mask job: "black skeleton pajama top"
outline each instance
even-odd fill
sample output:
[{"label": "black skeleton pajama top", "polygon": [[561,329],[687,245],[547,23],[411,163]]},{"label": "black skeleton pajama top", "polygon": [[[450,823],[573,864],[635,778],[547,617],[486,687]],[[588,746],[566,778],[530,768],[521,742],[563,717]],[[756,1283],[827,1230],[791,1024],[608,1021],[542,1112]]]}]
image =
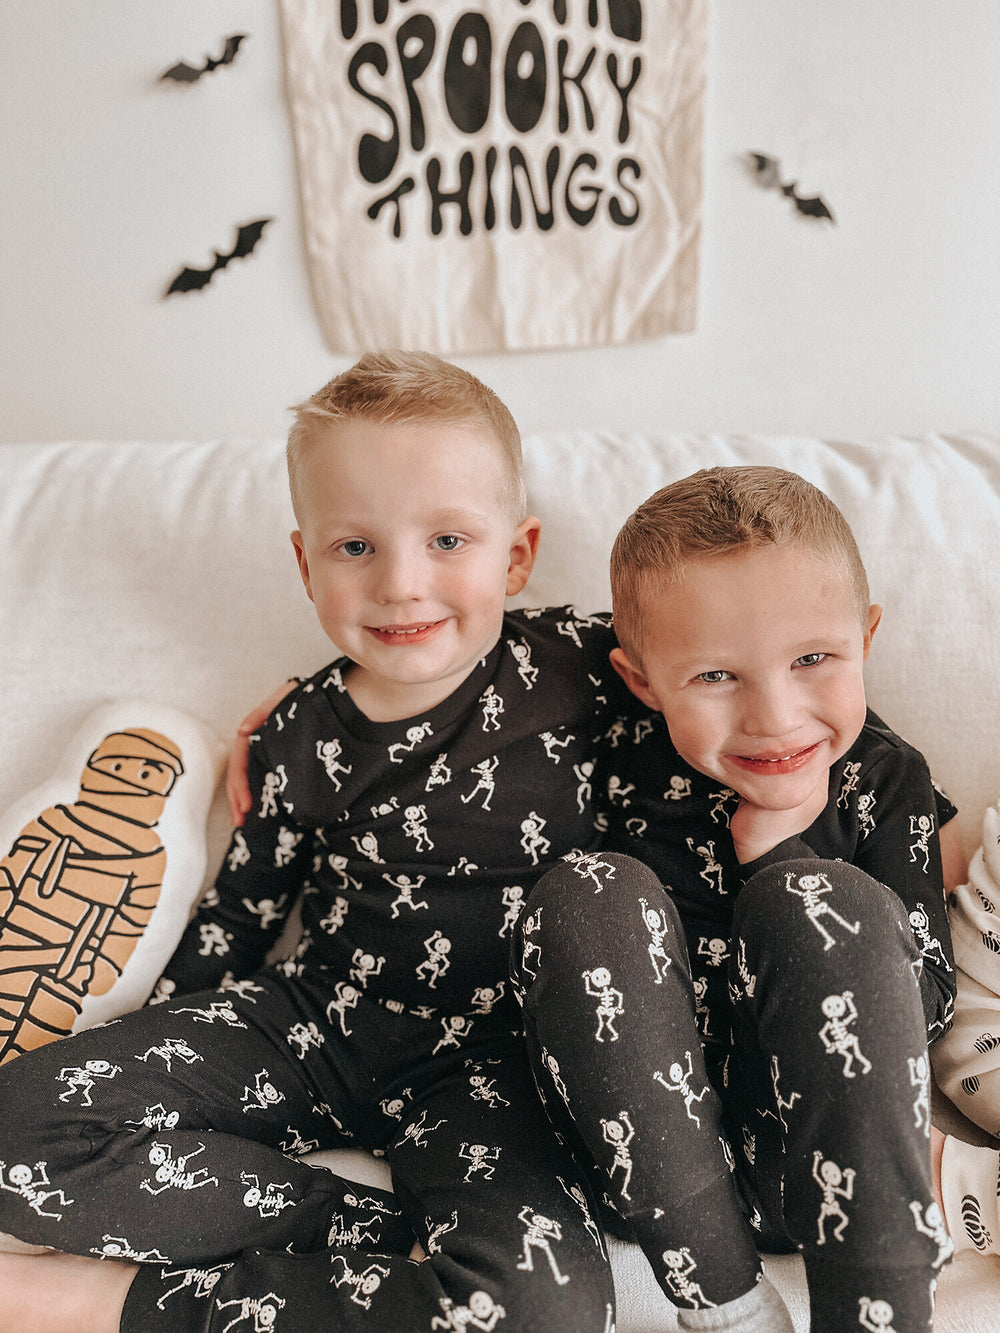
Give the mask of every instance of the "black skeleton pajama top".
[{"label": "black skeleton pajama top", "polygon": [[176,995],[214,985],[227,972],[244,977],[260,965],[302,889],[303,943],[288,968],[327,968],[343,1013],[362,995],[391,1009],[482,1018],[494,1008],[513,1017],[506,974],[510,930],[535,880],[558,856],[593,848],[597,839],[591,803],[602,684],[612,673],[607,654],[615,642],[607,618],[585,618],[565,609],[509,613],[496,648],[452,696],[428,712],[400,722],[374,723],[358,711],[343,687],[344,659],[322,670],[288,696],[250,745],[250,781],[257,803],[234,838],[212,894],[192,922],[164,975]]}]

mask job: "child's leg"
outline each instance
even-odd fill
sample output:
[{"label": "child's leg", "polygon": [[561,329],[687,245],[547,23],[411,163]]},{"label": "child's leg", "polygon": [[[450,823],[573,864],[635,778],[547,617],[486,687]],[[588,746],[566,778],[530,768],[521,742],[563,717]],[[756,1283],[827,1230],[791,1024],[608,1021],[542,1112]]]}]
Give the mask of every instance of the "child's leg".
[{"label": "child's leg", "polygon": [[[253,1246],[325,1249],[333,1217],[352,1214],[350,1184],[293,1159],[323,1136],[325,1147],[344,1141],[317,1096],[307,1062],[298,1058],[288,1036],[301,1012],[278,985],[243,998],[214,992],[143,1010],[110,1024],[30,1052],[0,1067],[0,1231],[59,1250],[169,1265],[216,1262]],[[386,1213],[386,1245],[404,1245],[395,1216]]]},{"label": "child's leg", "polygon": [[746,1116],[740,1170],[758,1200],[765,1229],[782,1230],[800,1248],[806,1263],[814,1333],[833,1333],[854,1326],[880,1327],[880,1318],[901,1333],[929,1327],[934,1279],[951,1249],[931,1190],[929,1076],[923,1008],[917,976],[919,957],[902,903],[891,891],[845,863],[801,861],[770,867],[747,884],[736,903],[732,947],[744,963],[743,977],[731,970],[735,1005],[731,1111],[736,1115],[755,1102],[758,1111]]},{"label": "child's leg", "polygon": [[[581,1141],[603,1175],[608,1200],[628,1220],[668,1298],[683,1312],[711,1310],[756,1290],[761,1271],[753,1239],[737,1197],[720,1130],[718,1100],[706,1077],[685,948],[675,911],[653,873],[625,856],[609,855],[555,868],[536,887],[521,920],[512,955],[515,986],[523,997],[526,1028],[537,1079],[553,1121],[561,1132]],[[773,1316],[769,1329],[792,1327]]]},{"label": "child's leg", "polygon": [[250,1253],[213,1275],[142,1269],[131,1288],[122,1320],[122,1333],[221,1333],[242,1318],[239,1328],[328,1329],[343,1333],[383,1333],[387,1330],[509,1329],[513,1333],[607,1333],[614,1325],[614,1289],[590,1188],[569,1153],[558,1144],[538,1099],[519,1038],[434,1064],[442,1066],[427,1094],[416,1092],[387,1151],[399,1200],[428,1257],[420,1263],[380,1252],[363,1224],[327,1253],[293,1256],[275,1250]]}]

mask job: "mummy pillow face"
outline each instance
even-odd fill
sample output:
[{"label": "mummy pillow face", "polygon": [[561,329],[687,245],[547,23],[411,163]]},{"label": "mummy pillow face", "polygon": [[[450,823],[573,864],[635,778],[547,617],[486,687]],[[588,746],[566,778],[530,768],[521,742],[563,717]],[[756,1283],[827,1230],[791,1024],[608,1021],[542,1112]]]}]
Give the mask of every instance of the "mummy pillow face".
[{"label": "mummy pillow face", "polygon": [[206,867],[206,820],[224,757],[224,747],[201,723],[178,710],[140,700],[123,700],[103,707],[88,718],[66,750],[56,772],[0,817],[0,1064],[29,1050],[143,1005],[174,949],[202,888]]}]

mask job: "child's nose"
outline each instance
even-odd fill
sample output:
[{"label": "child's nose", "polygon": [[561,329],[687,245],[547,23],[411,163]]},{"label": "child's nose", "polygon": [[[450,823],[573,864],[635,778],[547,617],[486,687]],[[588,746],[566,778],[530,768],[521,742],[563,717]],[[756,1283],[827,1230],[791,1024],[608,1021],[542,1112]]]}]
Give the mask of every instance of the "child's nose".
[{"label": "child's nose", "polygon": [[418,599],[422,594],[426,581],[421,561],[409,552],[387,553],[379,565],[376,600],[384,605],[404,602]]},{"label": "child's nose", "polygon": [[759,739],[779,739],[792,734],[800,723],[801,713],[793,691],[783,684],[767,684],[755,688],[746,700],[743,724],[747,735]]}]

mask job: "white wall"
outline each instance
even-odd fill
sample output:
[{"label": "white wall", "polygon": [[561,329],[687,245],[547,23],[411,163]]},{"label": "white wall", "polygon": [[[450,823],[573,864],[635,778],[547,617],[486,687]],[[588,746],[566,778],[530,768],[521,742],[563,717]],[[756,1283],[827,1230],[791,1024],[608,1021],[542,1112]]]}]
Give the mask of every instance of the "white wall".
[{"label": "white wall", "polygon": [[[503,395],[525,431],[573,425],[870,436],[1000,425],[1000,7],[995,0],[715,0],[711,27],[700,311],[697,333],[619,348],[459,358]],[[0,214],[0,443],[46,438],[196,438],[282,434],[287,408],[349,362],[325,349],[312,308],[302,246],[291,136],[284,103],[278,18],[275,0],[0,0],[5,73],[0,92],[5,179]],[[180,265],[209,263],[213,246],[225,248],[236,222],[274,216],[256,256],[234,265],[201,294],[163,301],[160,294]],[[798,217],[787,200],[754,185],[744,161],[751,148],[773,153],[805,191],[821,193],[837,214],[836,228]],[[218,51],[225,33],[249,33],[236,66],[186,88],[157,82],[167,65]]]}]

